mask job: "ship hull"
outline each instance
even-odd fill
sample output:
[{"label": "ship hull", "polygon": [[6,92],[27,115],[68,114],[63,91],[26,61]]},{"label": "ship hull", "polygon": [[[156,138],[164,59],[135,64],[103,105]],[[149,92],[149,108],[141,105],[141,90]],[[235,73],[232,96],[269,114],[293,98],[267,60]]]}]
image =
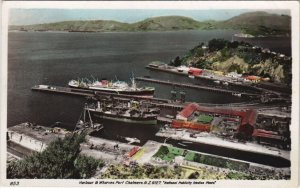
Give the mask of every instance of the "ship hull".
[{"label": "ship hull", "polygon": [[94,118],[95,119],[106,119],[114,121],[130,123],[136,124],[140,124],[153,125],[157,124],[157,118],[156,116],[150,117],[130,117],[119,115],[111,114],[107,114],[102,112],[92,111],[90,109],[91,114]]},{"label": "ship hull", "polygon": [[156,90],[152,89],[154,90],[139,90],[129,91],[123,90],[123,91],[111,89],[103,88],[97,88],[91,87],[87,88],[81,87],[70,85],[69,86],[69,87],[74,88],[87,90],[94,91],[98,91],[110,93],[119,94],[129,95],[146,96],[152,96],[154,95],[154,91]]}]

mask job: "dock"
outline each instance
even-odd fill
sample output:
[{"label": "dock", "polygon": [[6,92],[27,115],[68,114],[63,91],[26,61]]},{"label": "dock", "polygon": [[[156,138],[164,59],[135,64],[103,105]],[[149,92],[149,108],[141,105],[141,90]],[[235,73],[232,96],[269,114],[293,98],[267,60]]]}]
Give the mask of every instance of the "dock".
[{"label": "dock", "polygon": [[71,95],[87,97],[92,97],[96,95],[93,93],[95,92],[82,89],[76,89],[65,87],[58,86],[46,85],[37,85],[30,88],[34,91],[40,91],[44,92],[55,93]]},{"label": "dock", "polygon": [[119,100],[126,99],[147,100],[157,103],[167,103],[171,101],[167,99],[155,98],[141,96],[137,96],[131,95],[121,94],[109,92],[96,91],[84,89],[80,89],[74,88],[65,87],[49,85],[37,85],[30,88],[34,91],[37,91],[53,93],[62,94],[79,96],[88,97],[94,97],[109,96],[114,97],[114,98]]},{"label": "dock", "polygon": [[[82,97],[97,98],[105,97],[110,96],[117,100],[121,100],[119,101],[132,99],[139,100],[145,100],[158,107],[163,108],[173,109],[179,111],[177,110],[182,110],[189,102],[172,101],[168,99],[156,98],[149,98],[141,96],[137,96],[121,94],[105,92],[87,90],[83,89],[72,88],[66,87],[57,86],[49,85],[38,85],[31,87],[32,91],[41,92],[51,93],[56,94],[70,95]],[[254,101],[253,101],[251,102],[246,102],[248,103],[242,102],[240,103],[222,104],[198,103],[199,105],[204,106],[218,107],[222,106],[229,107],[233,107],[248,108],[249,106],[254,107],[260,104]]]},{"label": "dock", "polygon": [[[191,84],[181,83],[170,81],[166,81],[149,78],[139,77],[137,77],[136,80],[140,81],[156,83],[161,84],[170,85],[174,86],[190,88],[195,89],[206,90],[206,91],[222,93],[232,95],[234,95],[238,92],[234,92],[229,90],[219,88],[203,86]],[[237,93],[241,95],[242,96],[253,97],[257,97],[261,96],[259,94],[255,94],[240,92]]]},{"label": "dock", "polygon": [[[291,92],[290,88],[286,86],[281,84],[259,83],[253,85],[252,83],[243,83],[232,80],[230,77],[213,75],[209,76],[207,76],[195,75],[194,78],[198,80],[204,81],[208,81],[212,83],[215,81],[224,81],[228,83],[229,85],[241,88],[249,89],[259,93],[265,93],[265,92],[274,94],[278,96],[279,96],[283,93],[288,94],[292,93]],[[147,64],[146,68],[153,71],[157,71],[169,73],[187,77],[189,76],[189,74],[184,72],[180,72],[176,69],[175,68],[177,67],[168,66],[156,67],[148,65]]]},{"label": "dock", "polygon": [[202,133],[201,136],[195,138],[191,137],[189,131],[170,128],[168,129],[161,129],[158,133],[157,131],[156,136],[166,138],[171,138],[182,142],[186,141],[187,142],[197,143],[219,147],[242,151],[259,154],[267,155],[282,158],[286,160],[290,160],[290,152],[288,151],[256,144],[251,142],[243,143],[236,142],[232,140],[226,140],[218,137],[211,134],[208,134]]}]

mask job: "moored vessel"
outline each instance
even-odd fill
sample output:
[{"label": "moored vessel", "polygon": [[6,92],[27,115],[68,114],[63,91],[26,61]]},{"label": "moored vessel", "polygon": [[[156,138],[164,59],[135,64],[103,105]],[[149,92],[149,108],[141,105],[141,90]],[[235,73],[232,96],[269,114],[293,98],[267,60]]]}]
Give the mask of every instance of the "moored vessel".
[{"label": "moored vessel", "polygon": [[122,81],[116,81],[114,82],[103,79],[100,81],[92,81],[85,79],[88,81],[80,80],[72,80],[68,82],[69,87],[90,90],[106,92],[130,95],[135,95],[149,97],[153,97],[155,89],[156,88],[150,87],[137,87],[134,77],[130,80],[133,82],[129,86],[126,82]]},{"label": "moored vessel", "polygon": [[97,101],[97,104],[92,104],[88,105],[85,107],[91,114],[94,119],[105,119],[122,122],[137,124],[144,124],[153,125],[157,124],[157,117],[159,113],[159,109],[157,108],[152,107],[148,102],[129,100],[131,101],[123,102],[118,101],[118,102],[113,101],[107,102],[102,104],[100,101]]}]

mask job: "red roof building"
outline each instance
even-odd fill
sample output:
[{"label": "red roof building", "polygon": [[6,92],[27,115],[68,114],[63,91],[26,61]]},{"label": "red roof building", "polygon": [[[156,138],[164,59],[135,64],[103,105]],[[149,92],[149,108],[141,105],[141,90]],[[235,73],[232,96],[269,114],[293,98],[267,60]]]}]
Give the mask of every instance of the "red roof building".
[{"label": "red roof building", "polygon": [[203,70],[198,68],[190,67],[188,73],[189,75],[198,76],[202,74]]},{"label": "red roof building", "polygon": [[214,115],[219,114],[233,116],[239,116],[241,119],[241,123],[238,129],[239,132],[243,132],[247,135],[251,135],[254,129],[254,128],[256,121],[257,113],[256,111],[251,109],[243,110],[234,110],[230,108],[224,108],[208,107],[200,106],[196,103],[189,103],[176,117],[176,119],[181,120],[187,121],[188,118],[196,111],[197,111]]}]

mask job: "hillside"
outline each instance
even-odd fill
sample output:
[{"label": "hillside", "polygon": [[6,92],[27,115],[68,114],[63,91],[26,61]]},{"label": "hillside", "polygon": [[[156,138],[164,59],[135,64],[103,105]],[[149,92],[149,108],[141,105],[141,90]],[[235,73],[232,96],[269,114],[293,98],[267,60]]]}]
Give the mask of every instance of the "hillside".
[{"label": "hillside", "polygon": [[222,39],[214,39],[208,42],[208,48],[205,47],[203,43],[190,50],[188,53],[181,58],[178,57],[174,60],[169,63],[174,66],[185,65],[190,66],[217,71],[221,71],[226,74],[232,72],[236,72],[240,74],[261,76],[265,78],[268,77],[271,82],[286,83],[284,84],[290,85],[292,76],[291,71],[292,60],[291,57],[285,56],[282,54],[277,54],[261,48],[252,46],[250,44],[242,42],[232,42],[226,41]]},{"label": "hillside", "polygon": [[272,14],[264,12],[252,12],[240,15],[224,21],[212,21],[214,20],[200,22],[191,18],[180,16],[165,16],[149,18],[132,24],[119,22],[111,20],[74,21],[68,21],[53,23],[19,26],[10,26],[9,29],[12,30],[35,31],[69,31],[92,32],[137,31],[162,31],[185,30],[198,30],[221,29],[232,29],[253,35],[262,35],[266,36],[273,35],[286,35],[290,36],[291,28],[291,16]]},{"label": "hillside", "polygon": [[204,24],[193,19],[187,17],[177,16],[164,16],[162,17],[149,18],[139,22],[132,24],[134,30],[137,31],[155,31],[160,30],[158,31],[169,30],[196,30],[200,28],[200,27]]},{"label": "hillside", "polygon": [[242,14],[225,21],[218,22],[213,25],[217,28],[220,28],[237,29],[249,34],[254,35],[261,35],[259,34],[267,35],[285,35],[290,33],[291,27],[291,17],[289,16],[283,15],[271,14],[264,12],[259,11],[261,12],[254,12]]},{"label": "hillside", "polygon": [[42,24],[23,26],[11,26],[10,29],[13,30],[25,30],[44,31],[92,31],[96,32],[113,31],[121,31],[119,30],[125,31],[130,30],[130,24],[115,21],[109,20],[94,20],[90,21],[67,21],[54,23]]}]

